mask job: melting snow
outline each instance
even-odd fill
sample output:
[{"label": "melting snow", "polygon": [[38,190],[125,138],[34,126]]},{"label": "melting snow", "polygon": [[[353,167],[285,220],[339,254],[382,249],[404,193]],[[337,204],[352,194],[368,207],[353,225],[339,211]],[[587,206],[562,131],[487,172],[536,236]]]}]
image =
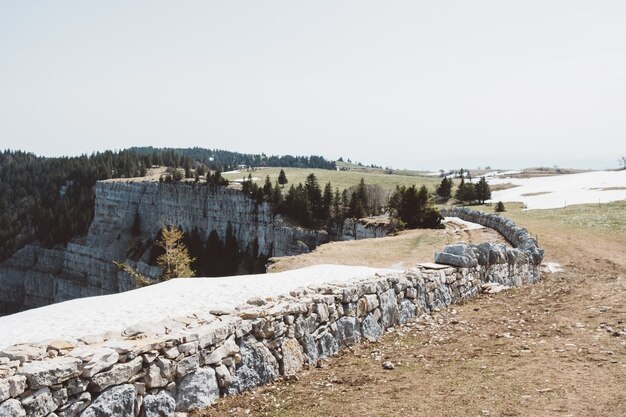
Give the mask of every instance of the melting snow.
[{"label": "melting snow", "polygon": [[35,342],[53,339],[73,339],[83,336],[123,330],[134,324],[144,322],[156,322],[168,318],[187,315],[197,311],[206,311],[213,309],[233,308],[244,303],[253,296],[267,297],[285,294],[298,287],[331,282],[348,282],[397,271],[365,267],[334,265],[317,265],[300,269],[276,273],[216,278],[188,278],[176,279],[155,285],[117,294],[77,299],[0,317],[0,348],[23,342]]},{"label": "melting snow", "polygon": [[626,199],[626,170],[619,171],[596,171],[574,174],[528,178],[505,178],[489,179],[488,181],[491,185],[510,183],[516,185],[515,188],[492,192],[492,202],[502,201],[507,202],[523,202],[528,209],[543,209],[558,208],[575,204],[604,203]]}]

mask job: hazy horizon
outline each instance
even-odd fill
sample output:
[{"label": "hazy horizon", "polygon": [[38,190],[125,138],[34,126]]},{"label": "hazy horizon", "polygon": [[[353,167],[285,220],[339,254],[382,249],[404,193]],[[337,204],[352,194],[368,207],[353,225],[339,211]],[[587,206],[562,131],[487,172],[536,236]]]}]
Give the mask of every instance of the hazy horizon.
[{"label": "hazy horizon", "polygon": [[549,2],[453,1],[444,3],[354,1],[338,2],[184,2],[143,1],[94,3],[56,2],[5,2],[0,5],[0,149],[20,149],[44,156],[74,155],[139,146],[216,148],[246,153],[321,155],[332,160],[342,157],[367,164],[426,170],[460,167],[520,168],[538,166],[604,169],[618,167],[617,159],[626,153],[626,99],[626,3],[610,1],[595,2],[558,0]]}]

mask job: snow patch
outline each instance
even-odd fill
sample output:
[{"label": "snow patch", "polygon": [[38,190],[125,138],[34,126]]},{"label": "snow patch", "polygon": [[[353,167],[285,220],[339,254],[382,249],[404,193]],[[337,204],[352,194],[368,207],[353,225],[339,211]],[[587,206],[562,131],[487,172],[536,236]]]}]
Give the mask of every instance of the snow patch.
[{"label": "snow patch", "polygon": [[479,224],[467,221],[464,220],[457,217],[445,217],[443,221],[444,224],[449,222],[452,223],[459,224],[457,225],[463,226],[464,229],[469,230],[474,230],[481,229],[485,228],[485,227]]},{"label": "snow patch", "polygon": [[493,192],[491,202],[501,201],[506,202],[522,202],[529,209],[544,209],[559,208],[575,204],[606,203],[626,199],[626,170],[620,171],[595,171],[582,173],[529,178],[497,178],[489,179],[488,183],[492,185],[511,183],[517,187]]},{"label": "snow patch", "polygon": [[197,311],[207,311],[211,309],[230,309],[242,304],[252,297],[273,297],[288,293],[295,288],[331,282],[351,282],[397,271],[386,269],[338,265],[318,265],[300,269],[276,273],[215,278],[180,278],[123,293],[77,299],[0,317],[0,348],[23,342],[38,342],[54,339],[70,340],[83,336],[100,334],[112,331],[119,332],[137,323],[156,322],[164,319],[189,315]]}]

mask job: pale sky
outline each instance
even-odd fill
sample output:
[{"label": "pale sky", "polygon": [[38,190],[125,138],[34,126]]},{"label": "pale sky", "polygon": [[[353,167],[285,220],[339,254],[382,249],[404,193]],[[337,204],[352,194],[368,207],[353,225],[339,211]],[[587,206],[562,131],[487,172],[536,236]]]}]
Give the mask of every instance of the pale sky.
[{"label": "pale sky", "polygon": [[141,145],[218,148],[249,153],[323,155],[330,159],[345,158],[399,168],[426,169],[486,166],[509,168],[548,165],[598,168],[617,167],[617,158],[626,154],[626,0],[480,1],[234,1],[40,1],[0,0],[0,149],[23,149],[47,156],[70,155]]}]

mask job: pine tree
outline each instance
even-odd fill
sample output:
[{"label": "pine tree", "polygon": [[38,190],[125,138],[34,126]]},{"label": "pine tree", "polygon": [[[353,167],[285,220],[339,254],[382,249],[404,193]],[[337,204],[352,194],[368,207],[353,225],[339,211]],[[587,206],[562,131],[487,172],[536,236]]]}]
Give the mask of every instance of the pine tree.
[{"label": "pine tree", "polygon": [[191,263],[195,260],[190,257],[188,250],[182,241],[183,233],[180,229],[172,226],[168,226],[162,229],[162,240],[158,241],[157,246],[158,244],[165,252],[156,259],[157,265],[163,269],[162,279],[166,280],[181,277],[193,277],[194,273],[190,267]]},{"label": "pine tree", "polygon": [[208,237],[205,252],[206,254],[204,258],[204,267],[207,273],[207,276],[219,276],[223,274],[223,263],[224,247],[218,235],[217,231],[214,228],[210,233]]},{"label": "pine tree", "polygon": [[322,220],[326,222],[330,220],[331,208],[333,201],[333,196],[332,187],[329,181],[325,186],[322,198],[322,208],[321,212],[322,216]]},{"label": "pine tree", "polygon": [[263,194],[266,199],[266,200],[270,201],[271,198],[273,193],[273,188],[269,175],[267,175],[265,181],[263,188],[262,187]]},{"label": "pine tree", "polygon": [[286,175],[283,169],[281,169],[278,178],[278,182],[284,189],[284,187],[288,182],[287,176]]},{"label": "pine tree", "polygon": [[495,212],[499,213],[501,212],[505,212],[506,210],[504,205],[502,201],[500,201],[496,204],[495,208]]},{"label": "pine tree", "polygon": [[439,186],[437,187],[436,194],[442,198],[448,199],[451,198],[451,192],[453,184],[451,179],[444,177],[441,182]]},{"label": "pine tree", "polygon": [[491,199],[491,192],[489,184],[488,184],[483,176],[480,180],[475,187],[475,196],[478,201],[482,204],[487,200]]}]

